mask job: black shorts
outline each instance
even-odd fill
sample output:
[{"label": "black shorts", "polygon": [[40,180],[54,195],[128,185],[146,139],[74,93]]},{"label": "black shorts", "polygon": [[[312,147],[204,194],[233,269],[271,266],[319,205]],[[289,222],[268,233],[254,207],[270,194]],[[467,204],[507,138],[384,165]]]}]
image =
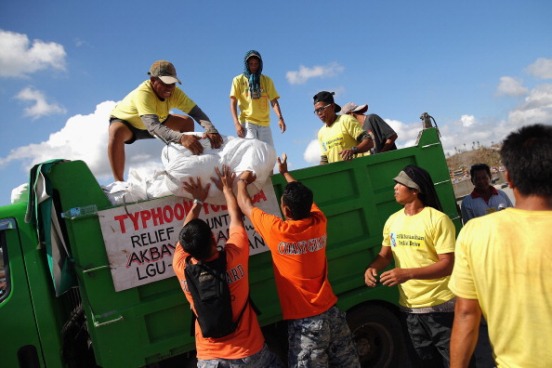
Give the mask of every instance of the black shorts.
[{"label": "black shorts", "polygon": [[124,124],[132,133],[132,138],[129,140],[124,143],[126,144],[131,144],[135,142],[137,140],[155,138],[148,132],[147,128],[146,130],[139,129],[135,127],[127,121],[111,116],[109,122],[110,124],[114,122],[120,122]]}]

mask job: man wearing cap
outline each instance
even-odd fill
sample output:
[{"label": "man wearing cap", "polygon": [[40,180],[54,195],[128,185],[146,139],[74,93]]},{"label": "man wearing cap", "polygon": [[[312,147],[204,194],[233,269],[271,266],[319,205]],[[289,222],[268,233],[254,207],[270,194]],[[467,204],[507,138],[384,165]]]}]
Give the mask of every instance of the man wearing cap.
[{"label": "man wearing cap", "polygon": [[[173,64],[164,60],[158,60],[152,64],[148,73],[151,77],[142,83],[115,106],[111,113],[109,131],[108,155],[115,181],[124,181],[125,151],[124,144],[131,144],[137,140],[158,137],[166,143],[172,142],[181,144],[196,155],[203,153],[203,148],[196,136],[182,133],[194,131],[194,119],[205,128],[204,138],[209,138],[212,148],[219,148],[222,143],[222,138],[208,117],[180,88],[176,87],[176,82],[181,83],[177,76],[176,70]],[[176,107],[190,116],[170,114],[170,110]]]},{"label": "man wearing cap", "polygon": [[[390,216],[384,225],[382,248],[378,255],[371,263],[365,272],[365,283],[370,287],[375,287],[378,282],[387,287],[399,286],[399,304],[414,348],[423,367],[449,367],[449,345],[454,314],[454,295],[448,288],[448,283],[454,264],[455,228],[450,218],[443,212],[430,175],[425,170],[409,164],[395,178],[394,195],[396,201],[404,207]],[[378,273],[385,269],[394,259],[396,267],[385,271],[378,277]]]},{"label": "man wearing cap", "polygon": [[[253,138],[258,139],[274,147],[272,135],[270,128],[270,117],[269,102],[278,117],[278,124],[281,132],[284,133],[286,129],[286,125],[278,102],[279,96],[274,86],[272,79],[262,73],[263,63],[260,53],[255,50],[249,50],[244,57],[244,72],[233,78],[230,93],[230,109],[237,135],[242,138]],[[239,118],[237,112],[238,106],[240,110]]]},{"label": "man wearing cap", "polygon": [[374,146],[371,153],[378,153],[397,149],[395,142],[398,136],[396,132],[377,114],[373,114],[365,115],[368,109],[368,105],[366,104],[359,106],[353,102],[349,102],[343,106],[342,113],[350,115],[354,117],[368,133],[370,133],[374,140]]},{"label": "man wearing cap", "polygon": [[320,164],[332,163],[347,160],[351,160],[359,154],[369,151],[373,146],[373,141],[369,134],[361,128],[357,121],[348,115],[336,115],[342,108],[334,102],[333,92],[321,91],[314,96],[314,112],[325,125],[318,131],[318,138],[321,148],[321,159]]}]

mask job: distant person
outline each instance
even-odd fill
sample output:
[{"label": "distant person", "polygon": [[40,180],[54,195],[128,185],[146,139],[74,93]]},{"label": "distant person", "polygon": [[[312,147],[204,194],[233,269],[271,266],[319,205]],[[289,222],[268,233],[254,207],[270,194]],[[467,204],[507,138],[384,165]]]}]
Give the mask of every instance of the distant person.
[{"label": "distant person", "polygon": [[491,183],[492,177],[490,168],[487,164],[481,163],[479,164],[471,165],[470,174],[471,181],[474,186],[472,193],[464,197],[461,204],[461,210],[463,223],[466,224],[470,219],[488,214],[509,207],[514,207],[508,196],[504,191],[495,188]]},{"label": "distant person", "polygon": [[357,105],[353,102],[349,102],[342,107],[342,114],[347,114],[352,116],[360,123],[364,130],[372,134],[374,141],[374,146],[371,151],[371,153],[379,153],[397,149],[395,142],[398,136],[396,132],[377,114],[371,114],[365,115],[368,109],[368,104],[361,105]]},{"label": "distant person", "polygon": [[325,216],[313,201],[313,192],[301,183],[296,181],[288,171],[285,153],[282,159],[278,158],[279,171],[288,182],[281,197],[281,209],[285,219],[269,214],[254,206],[247,191],[247,185],[254,179],[250,171],[243,172],[238,182],[238,203],[243,213],[250,219],[256,230],[264,239],[272,255],[276,285],[280,301],[283,319],[288,321],[288,338],[289,344],[288,367],[330,367],[351,368],[360,367],[359,360],[344,313],[336,306],[337,298],[328,279],[328,267],[326,255],[327,229],[327,221]]},{"label": "distant person", "polygon": [[[244,57],[244,72],[233,78],[230,93],[230,109],[237,135],[242,138],[256,138],[274,147],[272,135],[270,127],[270,114],[269,103],[278,117],[278,125],[283,134],[286,130],[286,126],[278,100],[280,96],[276,90],[273,82],[271,78],[262,73],[263,67],[263,61],[259,52],[255,50],[249,50]],[[238,106],[240,111],[240,114],[238,118]]]},{"label": "distant person", "polygon": [[357,121],[348,115],[336,115],[342,108],[334,102],[333,92],[321,91],[314,96],[314,112],[325,125],[318,131],[318,138],[321,148],[321,159],[320,164],[324,164],[342,161],[351,160],[361,153],[368,152],[374,145],[373,141],[369,134],[361,128]]},{"label": "distant person", "polygon": [[451,342],[451,367],[466,367],[465,357],[472,355],[477,339],[479,321],[483,315],[486,319],[497,367],[552,367],[552,350],[549,345],[552,340],[552,249],[550,241],[552,237],[552,132],[552,126],[538,124],[524,127],[507,135],[500,151],[502,162],[506,169],[505,178],[514,194],[515,206],[489,215],[472,219],[462,228],[457,241],[457,259],[449,286],[457,296],[456,313]]},{"label": "distant person", "polygon": [[[256,314],[249,302],[249,271],[248,267],[249,251],[249,245],[248,236],[243,224],[242,216],[233,193],[232,188],[235,176],[228,167],[223,167],[222,173],[217,169],[218,178],[215,183],[225,196],[230,217],[229,232],[229,237],[225,245],[227,275],[240,274],[229,282],[230,293],[232,297],[232,313],[235,322],[240,318],[236,330],[229,335],[218,338],[205,338],[197,319],[195,323],[195,339],[198,363],[199,368],[217,367],[284,368],[279,358],[268,349],[259,325]],[[173,261],[173,268],[187,299],[195,313],[194,302],[187,285],[185,273],[186,259],[190,255],[193,263],[212,261],[220,256],[210,226],[203,220],[198,218],[202,207],[202,203],[207,197],[209,190],[210,184],[202,185],[199,177],[196,182],[192,179],[184,184],[184,188],[195,198],[192,208],[186,217],[177,243]]]},{"label": "distant person", "polygon": [[[390,216],[384,226],[382,247],[380,253],[370,264],[365,272],[365,284],[370,287],[375,287],[378,282],[389,287],[398,285],[400,297],[399,302],[414,349],[423,367],[448,367],[450,335],[454,316],[454,296],[447,286],[454,263],[455,227],[450,218],[442,212],[441,205],[436,193],[433,182],[428,172],[416,166],[408,165],[393,179],[396,183],[394,190],[395,200],[404,207]],[[385,271],[378,277],[378,273],[385,269],[394,259],[396,268]]]},{"label": "distant person", "polygon": [[[124,181],[125,154],[125,144],[132,144],[137,140],[157,137],[166,143],[172,142],[180,144],[190,150],[193,154],[197,155],[203,153],[203,147],[196,136],[182,133],[194,131],[194,119],[202,125],[205,129],[204,137],[209,139],[213,148],[219,148],[223,141],[217,130],[206,115],[180,88],[176,87],[176,82],[181,83],[177,76],[175,66],[166,60],[158,60],[151,65],[149,73],[150,78],[142,83],[115,106],[111,113],[109,131],[108,155],[114,179],[118,181]],[[169,113],[175,107],[192,117]]]}]

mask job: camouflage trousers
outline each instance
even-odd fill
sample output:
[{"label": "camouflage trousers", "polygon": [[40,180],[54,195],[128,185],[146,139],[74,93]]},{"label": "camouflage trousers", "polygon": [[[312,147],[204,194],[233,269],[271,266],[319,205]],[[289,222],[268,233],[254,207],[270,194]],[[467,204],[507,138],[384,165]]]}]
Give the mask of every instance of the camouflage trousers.
[{"label": "camouflage trousers", "polygon": [[324,367],[355,368],[360,368],[359,360],[355,345],[352,340],[351,333],[346,321],[345,314],[334,306],[327,311],[319,315],[302,319],[292,320],[288,322],[288,331],[289,347],[288,360],[289,368],[320,368]]},{"label": "camouflage trousers", "polygon": [[284,368],[284,365],[278,356],[268,349],[266,343],[261,351],[248,357],[237,359],[222,359],[198,360],[197,367],[200,368],[275,368]]}]

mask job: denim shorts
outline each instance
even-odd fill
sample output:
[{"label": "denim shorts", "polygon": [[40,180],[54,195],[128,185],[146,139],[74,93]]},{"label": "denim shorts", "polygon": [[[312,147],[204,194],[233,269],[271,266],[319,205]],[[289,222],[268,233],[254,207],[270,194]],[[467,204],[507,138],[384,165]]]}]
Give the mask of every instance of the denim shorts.
[{"label": "denim shorts", "polygon": [[268,144],[269,146],[274,147],[274,145],[270,126],[262,126],[248,122],[241,125],[245,128],[245,136],[244,138],[248,139],[252,139],[254,138],[262,141]]}]

